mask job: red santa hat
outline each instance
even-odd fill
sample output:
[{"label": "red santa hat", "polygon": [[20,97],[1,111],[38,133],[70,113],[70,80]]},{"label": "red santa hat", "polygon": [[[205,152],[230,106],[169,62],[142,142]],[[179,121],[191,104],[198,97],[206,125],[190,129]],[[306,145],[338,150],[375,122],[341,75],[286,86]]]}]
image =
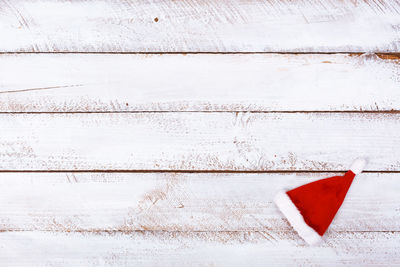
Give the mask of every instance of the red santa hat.
[{"label": "red santa hat", "polygon": [[286,192],[281,190],[275,197],[274,202],[286,217],[292,226],[297,232],[307,243],[311,245],[319,243],[322,239],[321,238],[326,231],[343,202],[349,188],[354,178],[357,174],[361,173],[366,163],[365,159],[357,159],[352,165],[350,169],[342,176],[336,176],[319,180],[304,185]]}]

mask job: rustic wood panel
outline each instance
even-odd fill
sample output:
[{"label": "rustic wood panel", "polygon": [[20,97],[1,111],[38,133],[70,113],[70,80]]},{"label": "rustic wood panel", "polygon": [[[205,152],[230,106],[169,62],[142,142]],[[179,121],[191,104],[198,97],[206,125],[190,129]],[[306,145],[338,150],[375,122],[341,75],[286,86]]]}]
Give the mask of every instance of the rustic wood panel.
[{"label": "rustic wood panel", "polygon": [[[312,173],[290,174],[283,173],[239,174],[183,173],[0,173],[0,226],[2,231],[38,230],[43,231],[87,231],[91,232],[112,231],[122,231],[126,232],[142,230],[163,231],[266,231],[274,235],[293,235],[293,231],[272,202],[273,198],[277,191],[283,188],[293,188],[302,184],[335,175],[331,173]],[[400,178],[398,174],[386,174],[364,173],[355,180],[342,207],[329,230],[333,232],[350,231],[400,231]]]},{"label": "rustic wood panel", "polygon": [[367,170],[384,171],[400,171],[400,113],[394,113],[250,113],[201,113],[197,112],[181,113],[172,113],[110,113],[74,114],[47,113],[31,114],[1,114],[0,123],[2,130],[0,137],[0,169],[5,170],[235,170],[248,170],[252,171],[269,170],[346,170],[355,158],[362,156],[370,158]]},{"label": "rustic wood panel", "polygon": [[400,61],[395,59],[382,59],[373,54],[359,56],[338,54],[324,55],[288,55],[272,54],[238,55],[124,55],[51,54],[31,55],[0,55],[0,112],[59,112],[122,111],[308,111],[357,111],[364,110],[371,111],[400,110]]},{"label": "rustic wood panel", "polygon": [[116,233],[109,234],[73,233],[15,232],[2,232],[0,236],[0,243],[2,250],[0,257],[1,266],[150,266],[246,266],[287,265],[358,266],[398,266],[400,262],[400,252],[399,248],[400,236],[399,232],[329,233],[326,237],[326,242],[316,247],[309,247],[294,237],[284,237],[272,235],[268,232],[203,232],[193,233],[159,232],[137,232],[127,235]]},{"label": "rustic wood panel", "polygon": [[1,38],[0,51],[8,52],[186,52],[210,51],[215,52],[282,52],[286,51],[319,52],[362,52],[369,51],[400,52],[399,40],[400,36],[400,2],[396,0],[378,0],[355,1],[326,0],[309,2],[300,0],[290,1],[267,1],[259,0],[243,1],[239,0],[229,1],[212,0],[207,2],[190,0],[180,1],[163,0],[141,1],[41,1],[27,0],[15,1],[3,0],[0,9],[0,34]]}]

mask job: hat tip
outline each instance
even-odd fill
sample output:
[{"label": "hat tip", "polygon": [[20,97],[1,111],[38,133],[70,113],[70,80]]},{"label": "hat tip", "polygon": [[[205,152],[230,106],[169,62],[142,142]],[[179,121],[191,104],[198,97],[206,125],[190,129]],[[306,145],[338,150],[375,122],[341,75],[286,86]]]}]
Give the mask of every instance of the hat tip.
[{"label": "hat tip", "polygon": [[360,174],[363,170],[367,162],[368,161],[364,158],[359,158],[355,160],[351,166],[350,170],[355,174]]}]

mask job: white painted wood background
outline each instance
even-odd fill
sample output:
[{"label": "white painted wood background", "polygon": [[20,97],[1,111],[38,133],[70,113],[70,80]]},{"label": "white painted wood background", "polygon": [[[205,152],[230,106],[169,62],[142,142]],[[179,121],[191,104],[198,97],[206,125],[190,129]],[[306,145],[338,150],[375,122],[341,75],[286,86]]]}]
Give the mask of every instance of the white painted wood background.
[{"label": "white painted wood background", "polygon": [[[0,266],[317,266],[400,266],[400,2],[396,0],[339,1],[265,0],[200,1],[188,0],[117,1],[1,0],[0,9]],[[356,178],[343,205],[324,238],[325,243],[314,247],[307,246],[273,205],[272,198],[276,191],[342,173],[359,155],[369,158],[368,170]]]}]

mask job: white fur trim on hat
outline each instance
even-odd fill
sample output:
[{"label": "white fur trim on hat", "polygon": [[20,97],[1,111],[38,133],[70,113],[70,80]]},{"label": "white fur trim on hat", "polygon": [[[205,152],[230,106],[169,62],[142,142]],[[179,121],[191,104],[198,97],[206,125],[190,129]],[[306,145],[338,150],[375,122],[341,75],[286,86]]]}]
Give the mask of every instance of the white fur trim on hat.
[{"label": "white fur trim on hat", "polygon": [[286,217],[292,226],[297,232],[309,245],[313,245],[317,244],[322,241],[321,236],[312,228],[305,222],[303,217],[297,208],[293,203],[289,197],[283,190],[277,193],[274,199],[275,204],[277,205],[280,210]]},{"label": "white fur trim on hat", "polygon": [[358,174],[360,174],[363,170],[366,164],[366,160],[362,158],[359,158],[355,160],[351,166],[350,169],[353,173],[357,175]]}]

